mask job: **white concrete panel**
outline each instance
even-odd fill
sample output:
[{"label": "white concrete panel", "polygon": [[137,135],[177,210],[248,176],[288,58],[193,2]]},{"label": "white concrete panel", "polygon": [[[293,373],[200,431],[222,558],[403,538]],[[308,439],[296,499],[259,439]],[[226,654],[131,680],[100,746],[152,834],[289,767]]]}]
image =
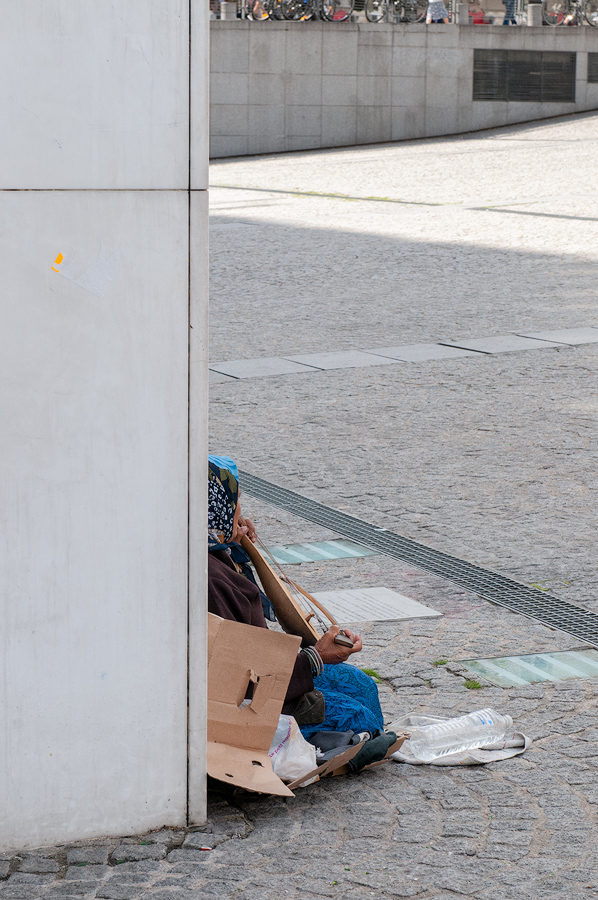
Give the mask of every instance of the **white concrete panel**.
[{"label": "white concrete panel", "polygon": [[249,112],[246,104],[212,104],[211,109],[211,117],[210,128],[212,136],[234,136],[247,135],[248,129]]},{"label": "white concrete panel", "polygon": [[307,135],[289,135],[286,139],[286,149],[290,151],[306,150],[317,149],[322,147],[321,133],[311,136]]},{"label": "white concrete panel", "polygon": [[[285,71],[286,61],[286,48],[287,32],[276,27],[276,23],[263,23],[265,27],[261,29],[254,25],[247,33],[249,37],[249,58],[250,72],[258,74],[279,74]],[[247,27],[253,23],[246,22]]]},{"label": "white concrete panel", "polygon": [[391,104],[391,93],[392,79],[389,77],[380,77],[360,76],[357,80],[357,102],[358,106],[370,106],[368,107],[382,106],[389,107]]},{"label": "white concrete panel", "polygon": [[390,77],[392,70],[392,48],[389,43],[381,43],[378,45],[363,42],[363,37],[360,33],[360,40],[357,53],[357,76],[367,76]]},{"label": "white concrete panel", "polygon": [[[499,127],[507,124],[508,118],[508,103],[504,102],[481,101],[471,102],[470,99],[471,121],[471,126],[475,129],[479,129],[491,127]],[[461,108],[458,113],[461,115]]]},{"label": "white concrete panel", "polygon": [[207,555],[206,530],[207,486],[208,356],[208,308],[209,272],[208,247],[208,193],[195,191],[191,193],[190,232],[189,371],[190,400],[189,405],[189,561],[189,710],[188,739],[189,743],[188,802],[189,824],[203,824],[206,814],[207,672]]},{"label": "white concrete panel", "polygon": [[405,47],[403,44],[395,45],[392,52],[392,73],[393,77],[424,77],[426,69],[426,53],[424,47]]},{"label": "white concrete panel", "polygon": [[284,141],[285,131],[285,110],[284,106],[268,105],[266,106],[252,106],[249,113],[249,125],[248,130],[249,136],[259,136],[268,141],[278,138]]},{"label": "white concrete panel", "polygon": [[392,34],[393,48],[411,47],[416,48],[426,47],[428,38],[428,27],[424,24],[403,24],[392,26]]},{"label": "white concrete panel", "polygon": [[458,118],[457,104],[446,107],[434,106],[426,106],[425,111],[425,136],[432,136],[449,134],[457,132],[458,128],[457,120]]},{"label": "white concrete panel", "polygon": [[211,77],[210,82],[210,104],[247,104],[249,99],[249,77],[247,73],[222,73]]},{"label": "white concrete panel", "polygon": [[65,0],[41,3],[37,0],[0,0],[0,118],[3,122],[0,188],[77,189],[184,188],[188,179],[188,130],[189,34],[187,0]]},{"label": "white concrete panel", "polygon": [[405,107],[410,106],[423,108],[425,101],[425,86],[426,82],[424,77],[393,77],[391,80],[392,87],[391,100],[391,105]]},{"label": "white concrete panel", "polygon": [[322,107],[319,105],[315,106],[287,106],[285,113],[286,132],[289,137],[297,136],[300,137],[317,137],[321,136]]},{"label": "white concrete panel", "polygon": [[322,77],[322,106],[355,106],[357,102],[357,75],[346,75],[342,76],[332,75],[327,75]]},{"label": "white concrete panel", "polygon": [[218,136],[210,135],[210,158],[221,158],[239,155],[246,155],[248,152],[248,135],[230,136]]},{"label": "white concrete panel", "polygon": [[[293,35],[293,40],[287,41],[286,48],[285,70],[294,74],[306,76],[321,75],[322,67],[322,25],[312,23],[306,27],[299,27]],[[321,23],[326,27],[331,27],[325,23]]]},{"label": "white concrete panel", "polygon": [[379,142],[390,140],[392,131],[391,118],[391,107],[357,107],[357,139],[359,143],[374,142]]},{"label": "white concrete panel", "polygon": [[355,106],[341,106],[337,107],[327,107],[323,109],[322,122],[322,146],[348,146],[356,144],[357,112]]},{"label": "white concrete panel", "polygon": [[186,807],[187,663],[188,217],[186,192],[49,192],[0,192],[1,260],[4,284],[0,332],[0,481],[2,597],[0,651],[2,656],[3,756],[0,768],[0,848],[25,848],[100,835],[136,833],[165,824],[184,824]]},{"label": "white concrete panel", "polygon": [[445,49],[441,48],[427,54],[426,78],[436,78],[446,81],[451,81],[456,78],[471,76],[473,64],[473,51],[462,48],[453,48]]},{"label": "white concrete panel", "polygon": [[[190,78],[191,90],[189,112],[190,120],[189,124],[191,157],[190,166],[190,187],[196,190],[207,190],[209,182],[208,164],[209,156],[210,99],[209,94],[210,69],[209,26],[209,5],[195,2],[190,4],[191,10],[191,45]],[[243,102],[242,92],[236,103]]]},{"label": "white concrete panel", "polygon": [[421,107],[393,107],[391,111],[391,140],[405,140],[420,137],[424,129],[425,108]]},{"label": "white concrete panel", "polygon": [[249,100],[252,106],[259,105],[284,105],[285,99],[285,85],[283,80],[279,74],[258,74],[250,73],[249,78],[249,90],[248,94]]},{"label": "white concrete panel", "polygon": [[[442,49],[458,47],[460,42],[460,33],[462,29],[456,26],[447,27],[445,24],[432,24],[428,26],[423,25],[427,30],[427,40],[426,45],[430,54],[435,53]],[[468,28],[471,26],[462,26]]]},{"label": "white concrete panel", "polygon": [[342,28],[332,27],[323,28],[322,39],[322,75],[355,75],[357,70],[357,59],[358,31],[356,27],[343,23]]},{"label": "white concrete panel", "polygon": [[458,106],[458,82],[456,77],[445,77],[437,75],[428,74],[426,78],[425,99],[426,111],[428,111],[428,107],[438,107],[444,109]]},{"label": "white concrete panel", "polygon": [[359,45],[363,47],[377,48],[392,47],[393,37],[392,27],[381,27],[376,23],[367,23],[359,26]]},{"label": "white concrete panel", "polygon": [[212,74],[223,73],[245,73],[251,70],[249,63],[249,33],[245,23],[239,22],[240,28],[236,22],[219,22],[217,28],[211,29],[210,34],[210,70]]},{"label": "white concrete panel", "polygon": [[322,77],[318,74],[302,74],[298,77],[290,77],[287,82],[285,90],[285,102],[289,105],[317,106],[321,104]]},{"label": "white concrete panel", "polygon": [[279,137],[275,136],[273,137],[263,133],[254,135],[250,134],[247,139],[247,153],[251,155],[264,153],[283,152],[287,149],[287,139],[284,135]]}]

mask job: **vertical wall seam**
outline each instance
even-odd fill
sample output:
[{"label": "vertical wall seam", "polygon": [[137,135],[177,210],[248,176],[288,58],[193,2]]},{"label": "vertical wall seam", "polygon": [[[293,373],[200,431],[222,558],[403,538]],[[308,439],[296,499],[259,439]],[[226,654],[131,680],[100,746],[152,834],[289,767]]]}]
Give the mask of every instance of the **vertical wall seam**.
[{"label": "vertical wall seam", "polygon": [[186,773],[186,799],[185,818],[188,826],[189,822],[190,798],[190,732],[191,725],[190,716],[190,651],[191,647],[190,634],[191,606],[190,564],[191,514],[191,473],[190,469],[191,461],[191,94],[192,28],[192,0],[188,0],[188,160],[188,178],[187,195],[188,203],[187,248],[188,264],[187,271],[188,289],[188,325],[187,420],[187,691],[186,704],[187,716],[186,739],[187,744],[186,759],[187,764]]}]

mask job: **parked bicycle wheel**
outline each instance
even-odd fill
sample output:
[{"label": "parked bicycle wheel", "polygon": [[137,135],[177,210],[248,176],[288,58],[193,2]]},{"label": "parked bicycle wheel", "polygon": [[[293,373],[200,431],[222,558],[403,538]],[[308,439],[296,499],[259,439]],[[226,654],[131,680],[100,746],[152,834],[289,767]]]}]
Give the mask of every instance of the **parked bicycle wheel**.
[{"label": "parked bicycle wheel", "polygon": [[404,18],[407,22],[414,23],[418,23],[425,20],[427,9],[427,0],[404,0],[403,7]]},{"label": "parked bicycle wheel", "polygon": [[284,18],[290,20],[307,20],[313,17],[314,13],[314,7],[311,0],[281,0],[281,8]]},{"label": "parked bicycle wheel", "polygon": [[569,12],[569,5],[568,0],[543,0],[542,5],[542,14],[544,23],[550,25],[562,25]]},{"label": "parked bicycle wheel", "polygon": [[328,21],[346,21],[353,11],[353,0],[322,0],[321,5],[321,12],[322,18]]},{"label": "parked bicycle wheel", "polygon": [[365,11],[366,17],[369,22],[376,23],[383,21],[386,14],[386,0],[365,0]]},{"label": "parked bicycle wheel", "polygon": [[598,28],[598,0],[586,0],[583,11],[586,21],[591,25]]},{"label": "parked bicycle wheel", "polygon": [[268,12],[270,19],[276,20],[280,20],[284,19],[281,0],[268,0]]}]

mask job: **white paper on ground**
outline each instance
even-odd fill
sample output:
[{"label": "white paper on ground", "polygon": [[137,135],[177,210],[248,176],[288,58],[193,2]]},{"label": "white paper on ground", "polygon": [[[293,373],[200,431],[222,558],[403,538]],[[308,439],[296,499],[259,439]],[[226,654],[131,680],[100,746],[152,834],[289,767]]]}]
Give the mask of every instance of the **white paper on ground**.
[{"label": "white paper on ground", "polygon": [[[403,744],[399,750],[391,755],[395,761],[416,765],[456,766],[485,764],[510,758],[524,753],[533,742],[521,732],[512,732],[505,736],[501,741],[487,744],[478,749],[449,754],[427,763],[416,758],[410,750],[408,738]],[[400,734],[409,733],[416,726],[448,721],[448,717],[423,716],[413,713],[398,718],[384,728]]]},{"label": "white paper on ground", "polygon": [[388,588],[380,587],[365,589],[354,589],[335,591],[321,591],[313,594],[314,598],[320,602],[340,623],[347,624],[366,621],[381,621],[440,616],[440,613]]}]

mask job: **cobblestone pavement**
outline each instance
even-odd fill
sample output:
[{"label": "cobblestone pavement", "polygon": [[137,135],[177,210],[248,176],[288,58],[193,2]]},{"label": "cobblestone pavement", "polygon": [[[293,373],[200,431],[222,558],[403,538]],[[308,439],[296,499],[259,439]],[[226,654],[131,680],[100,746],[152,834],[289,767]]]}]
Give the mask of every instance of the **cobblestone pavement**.
[{"label": "cobblestone pavement", "polygon": [[[442,618],[365,625],[361,665],[377,670],[386,720],[411,711],[455,714],[490,705],[508,713],[535,742],[524,756],[485,767],[459,768],[410,767],[392,762],[356,776],[323,780],[288,800],[212,793],[208,827],[46,849],[0,860],[0,900],[137,900],[362,898],[436,900],[572,900],[598,896],[598,719],[596,679],[504,689],[487,684],[468,690],[462,660],[473,657],[580,648],[574,639],[492,605],[445,581],[383,556],[293,566],[298,583],[311,590],[385,585],[440,611]],[[217,162],[211,181],[266,189],[263,193],[214,188],[212,359],[221,360],[483,336],[518,330],[598,325],[594,295],[598,271],[594,185],[598,116],[588,115],[462,137],[347,150]],[[596,610],[598,578],[595,550],[596,456],[596,345],[571,348],[255,379],[212,386],[212,449],[232,454],[246,470],[363,518]],[[267,543],[329,538],[328,531],[246,496],[242,500]],[[400,198],[422,206],[274,193],[267,189]]]}]

